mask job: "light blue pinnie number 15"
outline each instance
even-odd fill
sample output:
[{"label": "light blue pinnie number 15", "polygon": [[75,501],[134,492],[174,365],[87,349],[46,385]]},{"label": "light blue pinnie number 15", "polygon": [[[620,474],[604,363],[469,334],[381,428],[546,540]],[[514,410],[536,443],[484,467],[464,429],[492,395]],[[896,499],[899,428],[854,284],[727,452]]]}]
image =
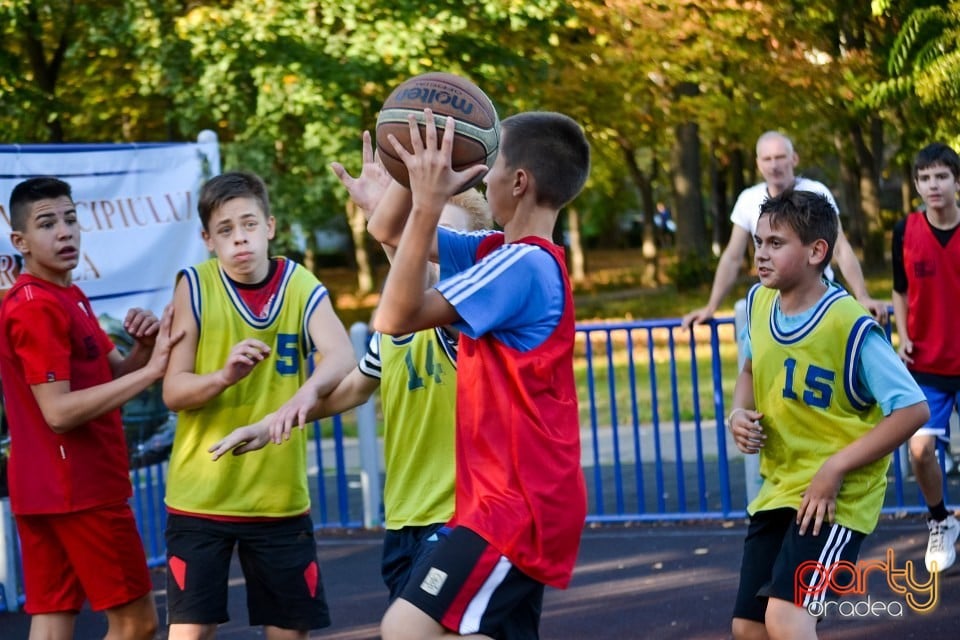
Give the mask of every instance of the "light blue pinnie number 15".
[{"label": "light blue pinnie number 15", "polygon": [[[804,378],[805,388],[802,393],[802,401],[809,406],[821,408],[829,407],[832,396],[833,386],[836,376],[835,372],[811,364],[807,366]],[[793,358],[787,358],[784,362],[786,373],[784,386],[782,393],[784,398],[794,400],[801,399],[794,390],[797,361]]]}]

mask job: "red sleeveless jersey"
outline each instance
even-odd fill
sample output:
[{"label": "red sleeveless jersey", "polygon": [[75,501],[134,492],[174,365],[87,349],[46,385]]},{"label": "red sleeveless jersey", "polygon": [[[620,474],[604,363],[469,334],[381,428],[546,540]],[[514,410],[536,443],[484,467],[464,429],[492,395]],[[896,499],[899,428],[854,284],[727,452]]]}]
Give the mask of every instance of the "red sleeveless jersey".
[{"label": "red sleeveless jersey", "polygon": [[[586,490],[581,465],[580,428],[573,364],[575,329],[572,293],[564,261],[564,250],[539,238],[529,237],[520,241],[545,248],[558,263],[564,283],[565,296],[562,317],[551,335],[538,347],[524,353],[507,346],[489,334],[474,340],[461,333],[458,372],[456,460],[457,464],[456,512],[451,524],[469,527],[502,553],[520,570],[541,583],[564,589],[570,581],[586,516]],[[484,238],[477,251],[478,260],[503,245],[502,233]]]},{"label": "red sleeveless jersey", "polygon": [[903,243],[903,262],[907,278],[908,332],[914,346],[912,355],[914,362],[908,368],[913,371],[948,376],[960,376],[960,340],[956,339],[957,327],[956,298],[960,293],[960,233],[955,233],[945,247],[940,245],[922,212],[916,212],[907,217]]}]

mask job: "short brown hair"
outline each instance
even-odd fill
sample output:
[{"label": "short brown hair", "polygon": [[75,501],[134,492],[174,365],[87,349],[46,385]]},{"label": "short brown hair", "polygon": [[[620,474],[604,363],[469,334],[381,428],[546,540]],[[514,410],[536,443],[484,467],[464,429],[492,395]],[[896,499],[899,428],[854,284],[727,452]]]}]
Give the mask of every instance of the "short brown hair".
[{"label": "short brown hair", "polygon": [[233,171],[219,175],[207,181],[201,189],[198,202],[198,212],[204,230],[209,231],[208,227],[210,218],[216,210],[228,201],[237,198],[252,198],[258,202],[264,214],[268,219],[271,214],[267,188],[263,180],[257,175],[251,172],[241,171]]}]

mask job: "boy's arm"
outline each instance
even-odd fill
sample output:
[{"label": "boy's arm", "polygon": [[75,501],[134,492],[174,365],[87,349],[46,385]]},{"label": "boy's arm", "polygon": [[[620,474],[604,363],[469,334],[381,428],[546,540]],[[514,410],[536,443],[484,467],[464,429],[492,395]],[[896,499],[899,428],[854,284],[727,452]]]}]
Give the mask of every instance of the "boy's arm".
[{"label": "boy's arm", "polygon": [[872,314],[879,324],[885,324],[887,319],[887,307],[886,303],[873,299],[867,291],[863,273],[859,262],[841,227],[838,233],[834,255],[835,259],[846,282],[857,301]]},{"label": "boy's arm", "polygon": [[[32,391],[47,424],[55,433],[65,433],[123,405],[155,381],[163,377],[172,348],[183,337],[178,333],[172,331],[172,308],[166,307],[158,328],[157,340],[152,353],[144,366],[103,384],[72,391],[70,381],[59,381],[31,386]],[[113,357],[118,355],[114,349],[107,357]]]},{"label": "boy's arm", "polygon": [[334,389],[324,396],[317,394],[317,386],[311,383],[313,377],[299,390],[297,394],[274,414],[274,418],[270,423],[270,430],[273,441],[277,442],[288,439],[293,426],[303,428],[307,422],[317,420],[352,409],[366,402],[379,386],[380,381],[363,374],[359,367],[354,367],[337,385]]},{"label": "boy's arm", "polygon": [[[476,166],[458,172],[453,170],[451,160],[455,126],[454,118],[447,118],[441,144],[437,146],[437,131],[432,111],[428,109],[424,113],[425,133],[422,137],[414,116],[409,119],[412,153],[408,152],[394,137],[389,136],[394,149],[406,165],[410,178],[412,199],[406,224],[402,223],[403,214],[399,209],[390,211],[387,219],[392,236],[375,237],[383,243],[389,243],[398,228],[403,228],[393,263],[388,274],[382,295],[372,323],[374,328],[391,336],[454,323],[460,318],[453,306],[435,289],[424,290],[422,280],[428,261],[437,255],[437,226],[444,204],[464,184],[486,171],[486,167]],[[388,190],[378,210],[389,203],[392,190]]]},{"label": "boy's arm", "polygon": [[[391,181],[379,203],[370,216],[367,223],[367,230],[373,238],[386,247],[393,249],[397,248],[412,207],[412,195],[410,191],[395,181]],[[434,237],[430,249],[429,256],[432,261],[437,261],[438,251],[434,228]]]},{"label": "boy's arm", "polygon": [[[379,381],[363,374],[358,368],[354,368],[328,396],[321,398],[305,395],[299,399],[300,392],[276,412],[251,425],[239,427],[208,449],[214,461],[232,450],[235,456],[261,449],[271,442],[278,444],[288,439],[293,426],[298,424],[302,429],[306,422],[316,420],[354,408],[367,401],[379,385]],[[293,421],[284,422],[278,417],[285,409],[296,407]],[[306,384],[300,391],[307,389]]]},{"label": "boy's arm", "polygon": [[817,535],[824,520],[834,522],[836,498],[845,474],[875,461],[890,453],[906,440],[929,419],[929,410],[926,402],[920,402],[909,406],[896,409],[883,419],[872,429],[827,459],[812,479],[810,485],[804,494],[797,516],[800,535],[812,524],[812,535]]},{"label": "boy's arm", "polygon": [[222,368],[207,374],[195,374],[195,362],[199,338],[199,328],[194,317],[190,301],[189,285],[186,278],[181,278],[176,287],[174,295],[174,321],[173,330],[183,334],[183,338],[172,350],[163,383],[163,401],[170,410],[177,411],[200,407],[250,373],[255,366],[262,361],[270,351],[270,347],[259,340],[246,339],[234,346]]},{"label": "boy's arm", "polygon": [[316,348],[319,360],[313,373],[309,379],[316,397],[321,397],[330,393],[357,364],[350,339],[342,323],[334,311],[329,295],[326,294],[308,320],[308,331]]},{"label": "boy's arm", "polygon": [[706,306],[687,313],[681,320],[681,326],[690,329],[693,325],[705,322],[713,317],[715,313],[735,284],[748,247],[752,240],[749,231],[734,223],[727,245],[722,253],[717,266],[709,298]]},{"label": "boy's arm", "polygon": [[735,443],[739,450],[746,454],[756,454],[762,446],[766,437],[759,422],[764,415],[755,410],[755,402],[753,388],[752,363],[751,358],[746,358],[742,369],[736,381],[733,397],[733,408],[728,417],[728,424]]},{"label": "boy's arm", "polygon": [[893,289],[892,296],[892,301],[894,309],[894,316],[896,328],[899,339],[898,356],[908,365],[913,363],[912,354],[913,348],[913,344],[908,332],[908,315],[909,311],[907,302],[905,296]]}]

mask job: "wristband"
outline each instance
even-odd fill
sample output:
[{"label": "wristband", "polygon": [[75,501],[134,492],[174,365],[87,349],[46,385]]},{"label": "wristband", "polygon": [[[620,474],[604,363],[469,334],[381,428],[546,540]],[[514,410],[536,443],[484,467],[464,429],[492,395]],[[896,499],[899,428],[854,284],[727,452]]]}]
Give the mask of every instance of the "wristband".
[{"label": "wristband", "polygon": [[742,411],[746,411],[746,409],[741,407],[737,407],[739,408],[734,408],[730,413],[727,418],[727,424],[728,426],[732,425],[732,419],[735,413]]}]

